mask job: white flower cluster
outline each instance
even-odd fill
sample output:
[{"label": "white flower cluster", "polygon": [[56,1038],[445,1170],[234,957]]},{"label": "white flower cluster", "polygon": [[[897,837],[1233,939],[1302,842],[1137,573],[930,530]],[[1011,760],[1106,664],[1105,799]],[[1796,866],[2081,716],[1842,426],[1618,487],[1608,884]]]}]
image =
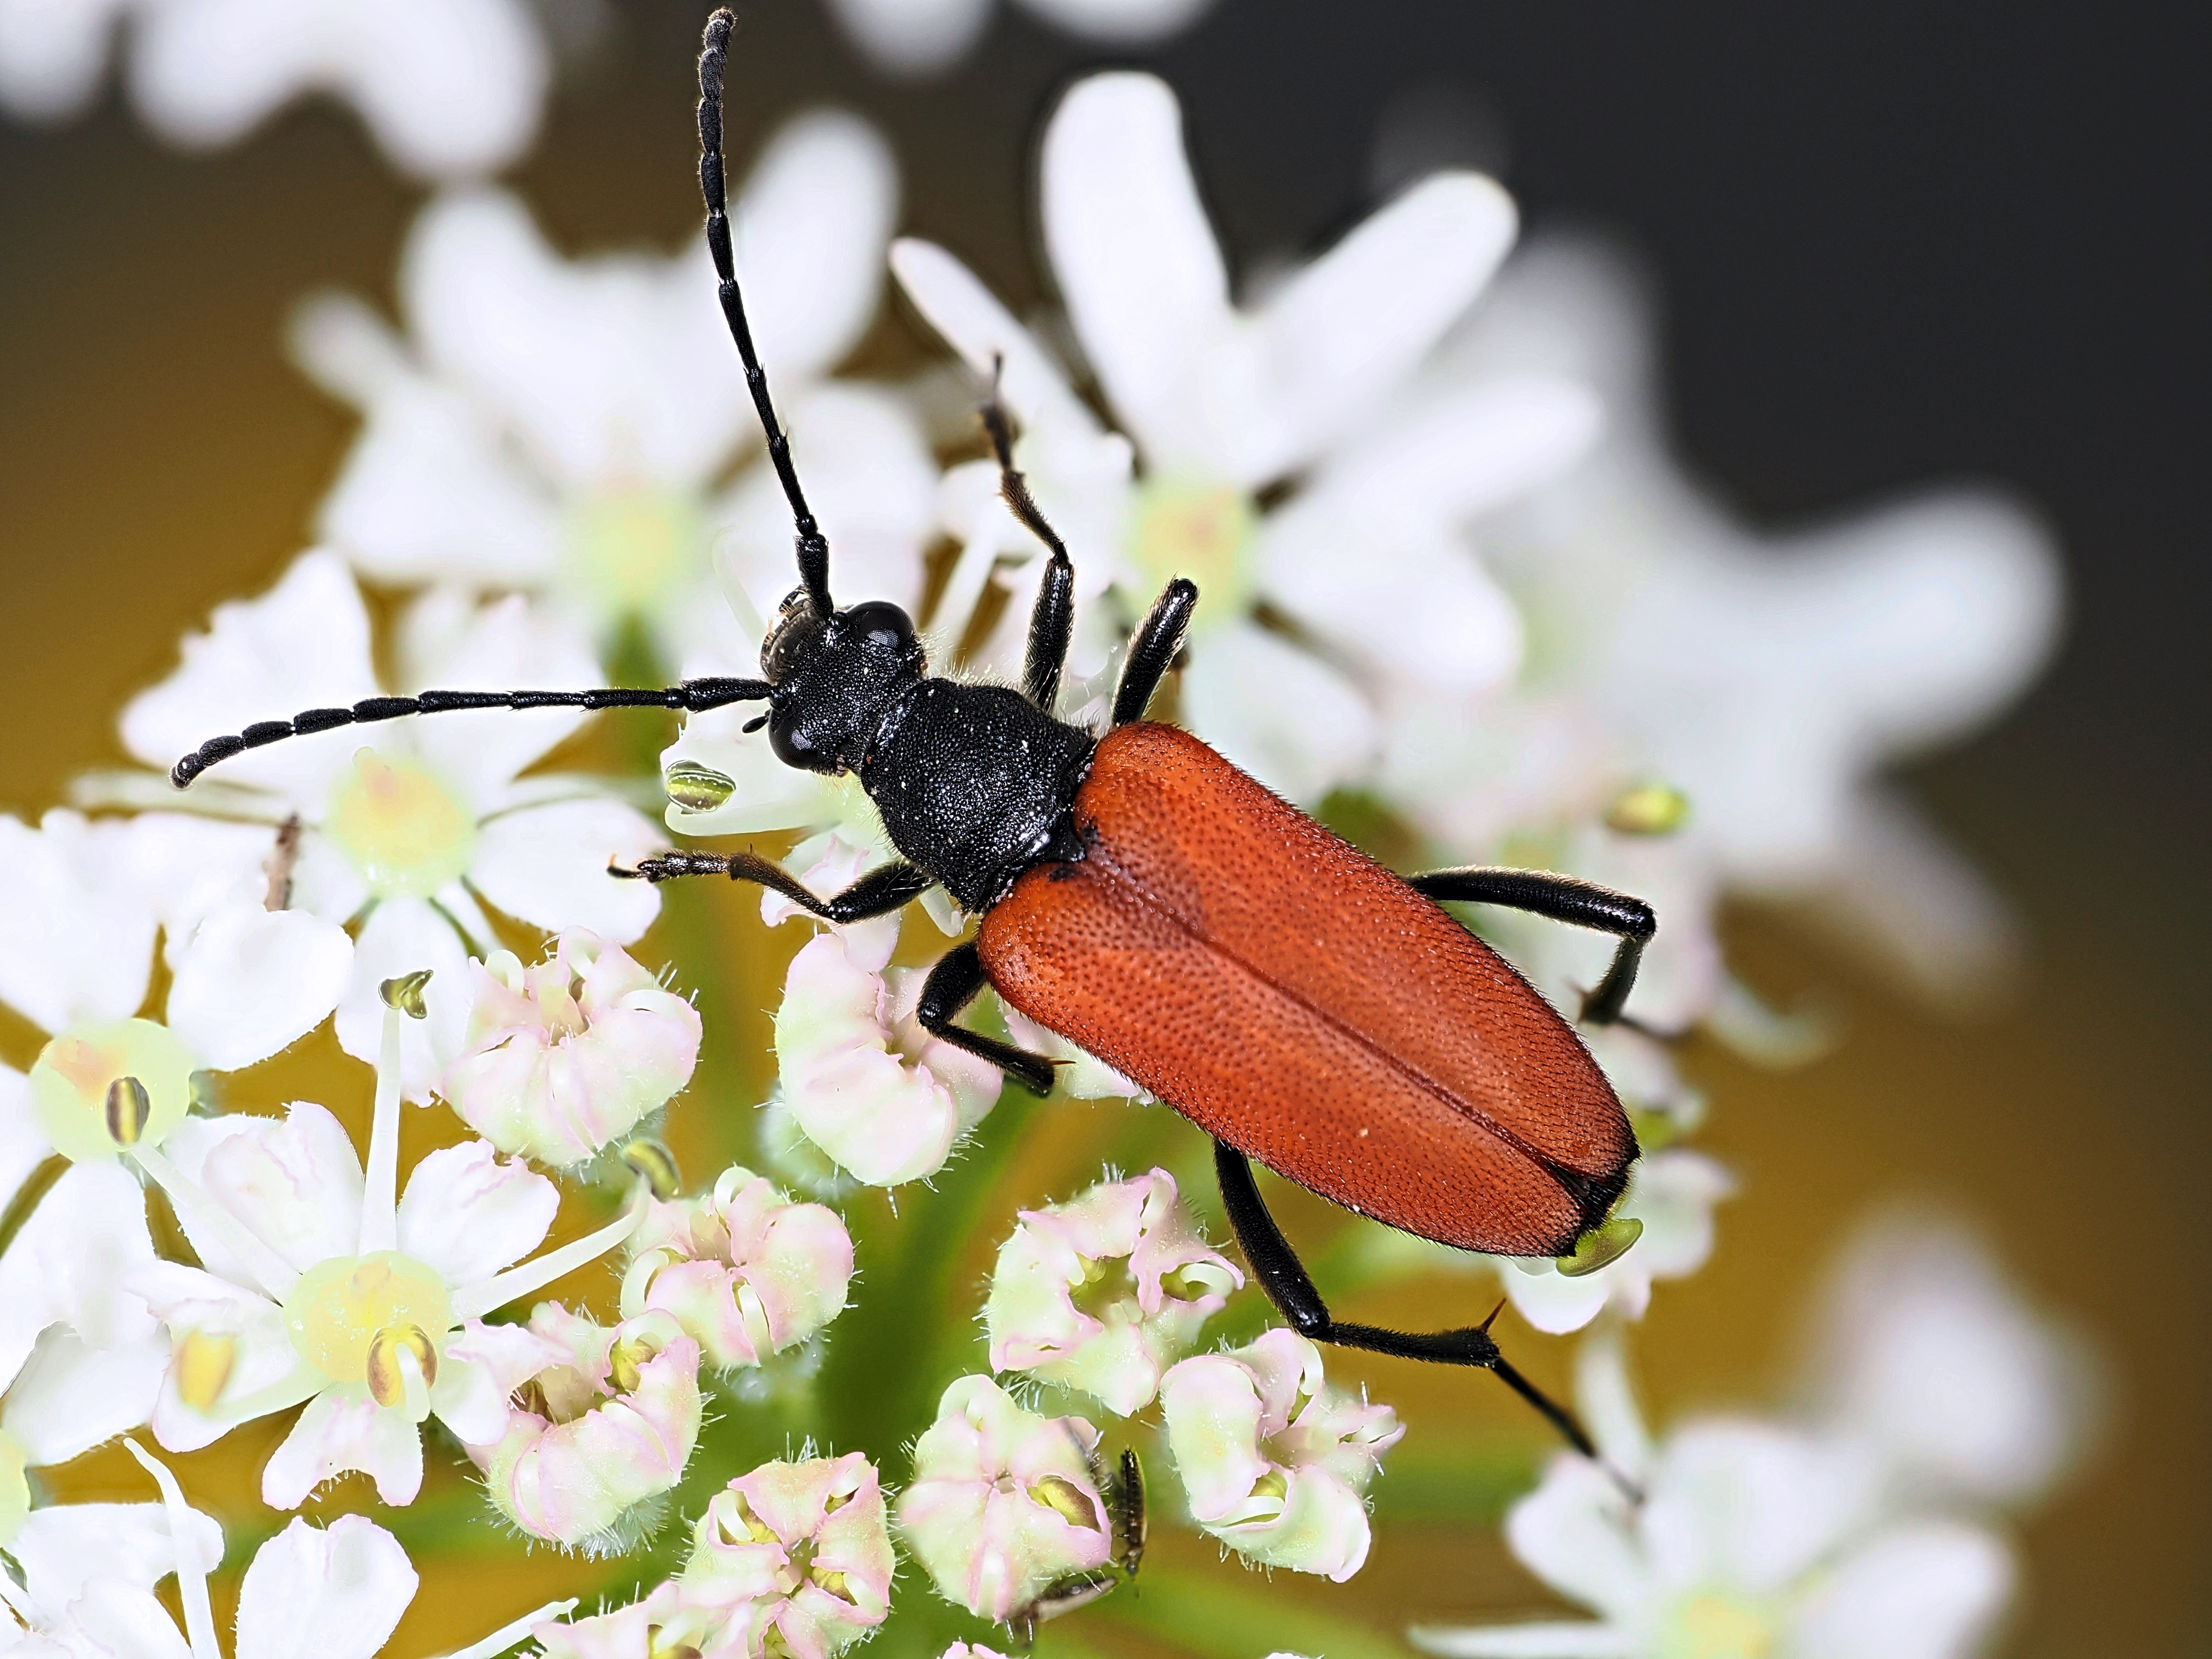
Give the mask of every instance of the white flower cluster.
[{"label": "white flower cluster", "polygon": [[[416,1500],[434,1415],[514,1530],[570,1550],[629,1552],[664,1525],[717,1406],[805,1399],[821,1338],[860,1282],[841,1199],[939,1176],[1000,1098],[998,1068],[921,1029],[898,915],[816,932],[791,957],[774,1026],[778,1082],[751,1158],[688,1194],[655,1128],[694,1076],[707,1034],[691,1000],[633,956],[661,911],[656,887],[613,875],[678,836],[788,834],[800,880],[827,896],[891,855],[858,782],[781,768],[740,708],[691,717],[649,781],[580,768],[574,708],[349,722],[246,748],[179,798],[161,774],[205,738],[275,718],[420,693],[602,685],[618,650],[687,676],[750,675],[792,571],[789,522],[701,253],[559,258],[514,197],[474,184],[425,206],[401,258],[398,323],[343,295],[300,308],[295,355],[362,422],[306,550],[261,597],[225,604],[120,720],[137,769],[93,775],[36,826],[0,818],[0,999],[44,1038],[27,1073],[0,1068],[0,1637],[74,1655],[179,1651],[153,1585],[177,1577],[191,1659],[216,1659],[206,1584],[221,1534],[146,1454],[166,1507],[42,1504],[32,1474],[141,1427],[176,1454],[296,1409],[258,1484],[277,1510],[356,1471],[392,1507]],[[1586,1340],[1583,1401],[1610,1467],[1564,1458],[1509,1525],[1516,1551],[1601,1623],[1424,1634],[1442,1653],[1963,1652],[2007,1598],[2010,1559],[1988,1518],[2055,1474],[2081,1416],[2063,1353],[1964,1242],[1911,1237],[1855,1267],[1825,1402],[1793,1422],[1692,1425],[1655,1448],[1626,1404],[1619,1331],[1709,1256],[1729,1172],[1686,1145],[1703,1111],[1669,1045],[1692,1027],[1769,1054],[1805,1041],[1727,974],[1712,920],[1729,890],[1825,899],[1939,997],[1965,997],[2002,965],[2002,908],[1877,780],[1886,761],[1984,719],[2039,665],[2057,611],[2050,551],[2014,508],[1936,496],[1773,545],[1731,522],[1667,463],[1637,313],[1601,256],[1565,245],[1514,252],[1514,204],[1473,173],[1427,178],[1264,292],[1235,295],[1163,82],[1126,72],[1079,82],[1043,135],[1042,227],[1073,353],[1018,321],[947,249],[895,237],[899,181],[883,140],[852,116],[803,114],[772,139],[733,204],[734,240],[760,346],[847,592],[919,608],[941,662],[1007,676],[1045,561],[1000,501],[997,465],[932,447],[929,392],[839,373],[881,307],[885,274],[1019,423],[1014,458],[1075,555],[1074,719],[1094,716],[1128,625],[1171,575],[1203,595],[1174,695],[1181,720],[1279,793],[1346,827],[1381,823],[1442,862],[1538,862],[1650,897],[1662,919],[1625,1023],[1592,1038],[1646,1149],[1597,1245],[1554,1263],[1468,1258],[1355,1220],[1332,1262],[1361,1279],[1452,1265],[1495,1275],[1527,1323]],[[1158,1169],[1018,1215],[982,1306],[989,1361],[945,1388],[897,1493],[865,1451],[798,1451],[700,1492],[684,1567],[631,1607],[567,1623],[548,1607],[468,1651],[533,1638],[545,1655],[836,1653],[889,1615],[897,1539],[949,1603],[1018,1626],[1080,1604],[1136,1571],[1135,1475],[1059,1393],[1157,1425],[1194,1523],[1251,1562],[1346,1579],[1370,1553],[1367,1491],[1404,1428],[1289,1329],[1197,1352],[1206,1324],[1245,1285]],[[0,0],[0,101],[51,112],[87,94],[118,16],[149,118],[198,141],[231,137],[304,85],[346,92],[404,166],[439,177],[495,168],[526,141],[547,71],[521,0],[371,7],[250,0]],[[374,1653],[415,1592],[416,1571],[382,1528],[353,1516],[320,1531],[296,1520],[246,1570],[234,1651]],[[228,1080],[320,1030],[376,1076],[362,1144],[329,1106],[223,1111]],[[837,0],[886,61],[928,68],[980,27],[983,0]],[[1610,940],[1486,915],[1515,962],[1563,1009],[1603,974]],[[1070,27],[1131,39],[1194,14],[1190,0],[1028,0]],[[1014,1040],[1053,1056],[1074,1097],[1137,1096],[1135,1085],[1009,1010]],[[399,1165],[407,1102],[449,1104],[469,1135]],[[622,1249],[620,1291],[569,1276]],[[939,894],[922,908],[947,939],[967,922]]]}]

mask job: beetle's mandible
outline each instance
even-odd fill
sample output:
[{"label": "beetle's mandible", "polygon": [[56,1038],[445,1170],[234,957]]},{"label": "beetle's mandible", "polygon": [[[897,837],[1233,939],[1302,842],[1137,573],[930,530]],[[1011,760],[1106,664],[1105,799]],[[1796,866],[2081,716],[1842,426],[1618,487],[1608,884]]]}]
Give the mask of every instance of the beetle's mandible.
[{"label": "beetle's mandible", "polygon": [[799,580],[762,651],[761,678],[702,678],[663,690],[425,693],[308,711],[208,741],[172,770],[179,788],[224,758],[282,738],[404,715],[486,708],[653,707],[694,713],[758,700],[773,751],[789,766],[860,777],[900,856],[824,901],[760,854],[671,853],[618,873],[654,881],[708,874],[761,884],[832,923],[886,915],[939,884],[981,923],[931,970],[918,1009],[922,1024],[1042,1094],[1053,1086],[1053,1062],[956,1023],[981,988],[1146,1087],[1212,1135],[1227,1216],[1261,1285],[1296,1330],[1317,1341],[1492,1370],[1587,1453],[1591,1445],[1572,1418],[1503,1360],[1486,1324],[1421,1335],[1336,1320],[1263,1204],[1249,1159],[1364,1215],[1447,1245],[1509,1255],[1565,1256],[1610,1212],[1638,1149],[1620,1103],[1574,1030],[1511,967],[1440,908],[1439,899],[1501,904],[1617,936],[1613,963],[1579,1012],[1592,1024],[1619,1018],[1656,920],[1642,901],[1557,874],[1486,867],[1395,876],[1270,793],[1191,735],[1142,718],[1180,647],[1199,594],[1189,580],[1172,580],[1133,635],[1103,736],[1055,715],[1073,620],[1073,565],[1012,463],[1012,434],[994,400],[984,411],[1009,507],[1050,551],[1030,622],[1021,689],[932,677],[912,620],[892,603],[834,604],[828,544],[808,507],[754,346],[732,261],[722,159],[722,82],[733,15],[723,9],[708,22],[699,67],[702,185],[720,297],[795,526]]}]

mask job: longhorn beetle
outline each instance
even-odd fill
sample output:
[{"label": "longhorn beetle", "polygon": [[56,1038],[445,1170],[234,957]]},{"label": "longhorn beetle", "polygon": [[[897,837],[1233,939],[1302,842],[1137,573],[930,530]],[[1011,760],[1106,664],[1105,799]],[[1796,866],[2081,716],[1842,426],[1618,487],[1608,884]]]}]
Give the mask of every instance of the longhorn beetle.
[{"label": "longhorn beetle", "polygon": [[1564,1256],[1604,1219],[1623,1191],[1638,1146],[1616,1096],[1571,1027],[1506,963],[1439,908],[1439,899],[1500,904],[1618,937],[1610,969],[1578,1011],[1593,1025],[1619,1019],[1656,919],[1644,902],[1559,874],[1468,867],[1399,878],[1278,798],[1193,736],[1143,716],[1178,653],[1199,595],[1192,581],[1172,580],[1131,638],[1103,736],[1055,717],[1073,617],[1073,565],[1011,461],[1012,432],[994,403],[984,410],[1008,506],[1049,552],[1030,621],[1021,689],[931,676],[912,621],[896,604],[833,602],[828,544],[806,502],[752,338],[733,265],[722,158],[723,79],[733,15],[719,9],[706,26],[700,64],[701,176],[720,298],[795,527],[799,580],[762,649],[762,678],[706,678],[659,690],[425,693],[308,711],[208,741],[172,770],[179,789],[222,759],[285,738],[406,715],[490,708],[647,707],[695,713],[759,700],[772,751],[796,769],[858,775],[899,855],[825,901],[760,854],[672,852],[615,874],[652,881],[714,875],[763,884],[835,924],[886,915],[940,884],[981,925],[930,971],[917,1008],[921,1024],[1042,1095],[1053,1087],[1054,1062],[955,1023],[982,987],[1163,1098],[1211,1134],[1226,1215],[1259,1283],[1294,1328],[1316,1341],[1492,1370],[1587,1454],[1591,1445],[1574,1419],[1506,1363],[1485,1325],[1423,1335],[1336,1320],[1265,1206],[1249,1159],[1357,1212],[1434,1242],[1504,1255]]}]

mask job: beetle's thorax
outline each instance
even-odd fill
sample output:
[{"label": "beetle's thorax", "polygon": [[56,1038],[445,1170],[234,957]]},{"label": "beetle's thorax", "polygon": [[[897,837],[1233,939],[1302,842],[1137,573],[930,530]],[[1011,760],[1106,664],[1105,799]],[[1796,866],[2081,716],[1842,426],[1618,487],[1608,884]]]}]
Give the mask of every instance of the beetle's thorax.
[{"label": "beetle's thorax", "polygon": [[1072,822],[1073,801],[1088,769],[1097,742],[1089,732],[1049,716],[1012,688],[928,678],[916,684],[893,703],[858,772],[900,854],[942,884],[964,909],[980,913],[1002,896],[1021,873],[1041,861],[1083,856]]}]

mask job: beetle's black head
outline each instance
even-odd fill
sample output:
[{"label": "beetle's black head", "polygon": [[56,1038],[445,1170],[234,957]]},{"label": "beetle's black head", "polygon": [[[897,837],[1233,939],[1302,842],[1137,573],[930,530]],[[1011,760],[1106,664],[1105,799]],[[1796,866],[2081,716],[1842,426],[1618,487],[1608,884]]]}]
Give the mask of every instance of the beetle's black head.
[{"label": "beetle's black head", "polygon": [[768,726],[771,745],[778,758],[795,768],[828,773],[846,771],[860,763],[893,700],[924,677],[927,659],[909,617],[896,605],[877,600],[823,614],[803,586],[789,595],[762,650],[762,672],[774,686]]}]

